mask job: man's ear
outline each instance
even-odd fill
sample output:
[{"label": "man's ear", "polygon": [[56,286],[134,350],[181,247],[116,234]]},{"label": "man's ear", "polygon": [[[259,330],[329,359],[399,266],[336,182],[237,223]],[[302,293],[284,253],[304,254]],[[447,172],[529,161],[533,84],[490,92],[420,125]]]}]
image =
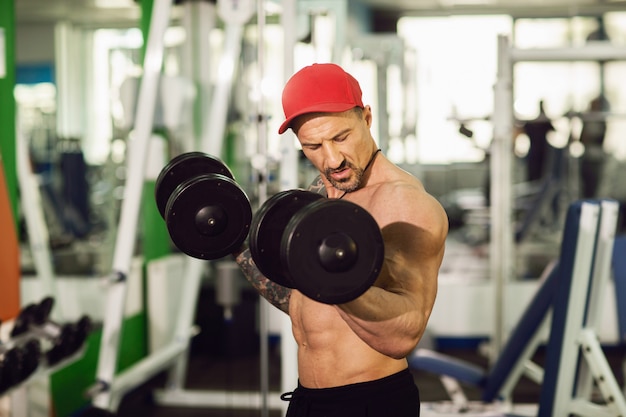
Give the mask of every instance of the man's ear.
[{"label": "man's ear", "polygon": [[363,115],[364,120],[365,120],[368,127],[369,129],[372,125],[372,112],[371,107],[370,105],[366,105],[364,108]]}]

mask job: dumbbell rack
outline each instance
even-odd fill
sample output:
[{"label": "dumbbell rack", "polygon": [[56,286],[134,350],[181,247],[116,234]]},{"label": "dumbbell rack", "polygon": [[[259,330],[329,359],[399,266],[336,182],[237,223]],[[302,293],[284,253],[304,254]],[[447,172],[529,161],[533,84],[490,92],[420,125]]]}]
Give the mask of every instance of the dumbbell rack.
[{"label": "dumbbell rack", "polygon": [[[9,398],[10,416],[15,417],[25,417],[29,415],[28,404],[26,393],[28,386],[32,381],[41,377],[47,377],[52,373],[74,362],[82,357],[85,342],[91,329],[91,319],[87,316],[81,317],[78,321],[61,324],[50,320],[50,314],[54,304],[54,298],[47,297],[36,304],[28,304],[20,312],[17,318],[0,326],[0,398]],[[0,405],[0,415],[3,410]]]}]

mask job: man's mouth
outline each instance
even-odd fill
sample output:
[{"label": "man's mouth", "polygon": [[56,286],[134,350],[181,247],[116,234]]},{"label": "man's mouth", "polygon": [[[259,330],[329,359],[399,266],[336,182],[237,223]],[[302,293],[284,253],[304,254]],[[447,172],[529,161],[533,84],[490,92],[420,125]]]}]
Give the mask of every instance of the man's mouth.
[{"label": "man's mouth", "polygon": [[332,171],[329,175],[336,181],[345,181],[350,175],[350,169],[347,167],[340,170]]}]

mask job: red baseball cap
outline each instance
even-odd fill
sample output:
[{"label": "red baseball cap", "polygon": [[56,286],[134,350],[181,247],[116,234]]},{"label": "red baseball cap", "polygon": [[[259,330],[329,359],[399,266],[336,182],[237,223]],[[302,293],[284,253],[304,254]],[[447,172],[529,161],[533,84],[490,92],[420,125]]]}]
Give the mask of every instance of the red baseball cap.
[{"label": "red baseball cap", "polygon": [[307,113],[320,112],[341,112],[349,110],[355,107],[364,107],[362,101],[362,92],[358,81],[339,66],[331,63],[313,64],[298,71],[288,81],[283,91],[282,102],[285,118],[278,131],[279,135],[284,133],[290,126],[294,118]]}]

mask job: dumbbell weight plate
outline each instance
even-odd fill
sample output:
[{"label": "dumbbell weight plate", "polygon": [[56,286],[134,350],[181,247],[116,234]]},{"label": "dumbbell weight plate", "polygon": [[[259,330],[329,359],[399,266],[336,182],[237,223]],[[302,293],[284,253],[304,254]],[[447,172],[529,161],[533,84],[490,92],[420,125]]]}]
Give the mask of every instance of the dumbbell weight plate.
[{"label": "dumbbell weight plate", "polygon": [[10,333],[11,337],[16,337],[22,334],[27,332],[34,321],[37,314],[37,308],[38,308],[36,304],[31,303],[23,307],[15,320],[14,325]]},{"label": "dumbbell weight plate", "polygon": [[82,348],[85,343],[91,329],[92,325],[90,317],[85,315],[80,318],[77,322],[73,324],[71,329],[72,331],[71,345],[66,345],[66,351],[68,355],[72,355],[78,352]]},{"label": "dumbbell weight plate", "polygon": [[293,289],[294,285],[284,274],[280,255],[281,241],[282,235],[288,223],[297,211],[312,202],[323,198],[320,194],[302,190],[287,190],[275,194],[264,202],[253,218],[250,230],[249,244],[252,257],[260,272],[275,283]]},{"label": "dumbbell weight plate", "polygon": [[21,348],[17,347],[13,347],[4,354],[3,363],[3,376],[2,374],[3,382],[3,386],[6,386],[6,388],[10,388],[14,386],[20,382],[21,365],[22,355]]},{"label": "dumbbell weight plate", "polygon": [[49,318],[54,304],[54,298],[50,297],[46,297],[40,301],[40,302],[37,306],[33,316],[33,323],[36,325],[41,325],[46,322]]},{"label": "dumbbell weight plate", "polygon": [[221,174],[209,174],[194,177],[180,184],[171,195],[166,206],[164,217],[172,240],[179,249],[190,256],[201,259],[218,259],[236,250],[244,241],[248,234],[252,217],[251,207],[247,196],[234,180]]},{"label": "dumbbell weight plate", "polygon": [[72,350],[75,343],[75,336],[76,332],[74,323],[66,323],[61,327],[60,334],[54,339],[52,347],[45,353],[47,361],[49,366],[54,366],[74,353]]},{"label": "dumbbell weight plate", "polygon": [[161,171],[155,183],[155,197],[158,209],[162,217],[164,217],[167,203],[171,195],[180,184],[194,177],[205,174],[220,174],[234,180],[232,172],[222,161],[215,157],[201,152],[189,152],[174,157]]},{"label": "dumbbell weight plate", "polygon": [[38,339],[32,339],[27,341],[23,347],[22,361],[21,365],[20,378],[21,382],[25,380],[29,377],[36,371],[39,365],[41,357],[41,345]]},{"label": "dumbbell weight plate", "polygon": [[5,366],[4,362],[0,359],[0,396],[2,396],[5,391],[9,388],[9,382],[7,376],[6,378],[6,374],[9,372],[5,370]]},{"label": "dumbbell weight plate", "polygon": [[365,209],[349,201],[336,199],[329,200],[325,199],[311,203],[297,213],[289,222],[282,237],[280,254],[285,273],[299,291],[310,298],[326,304],[340,304],[353,300],[365,292],[375,281],[381,270],[384,258],[384,244],[381,232],[375,220]]}]

